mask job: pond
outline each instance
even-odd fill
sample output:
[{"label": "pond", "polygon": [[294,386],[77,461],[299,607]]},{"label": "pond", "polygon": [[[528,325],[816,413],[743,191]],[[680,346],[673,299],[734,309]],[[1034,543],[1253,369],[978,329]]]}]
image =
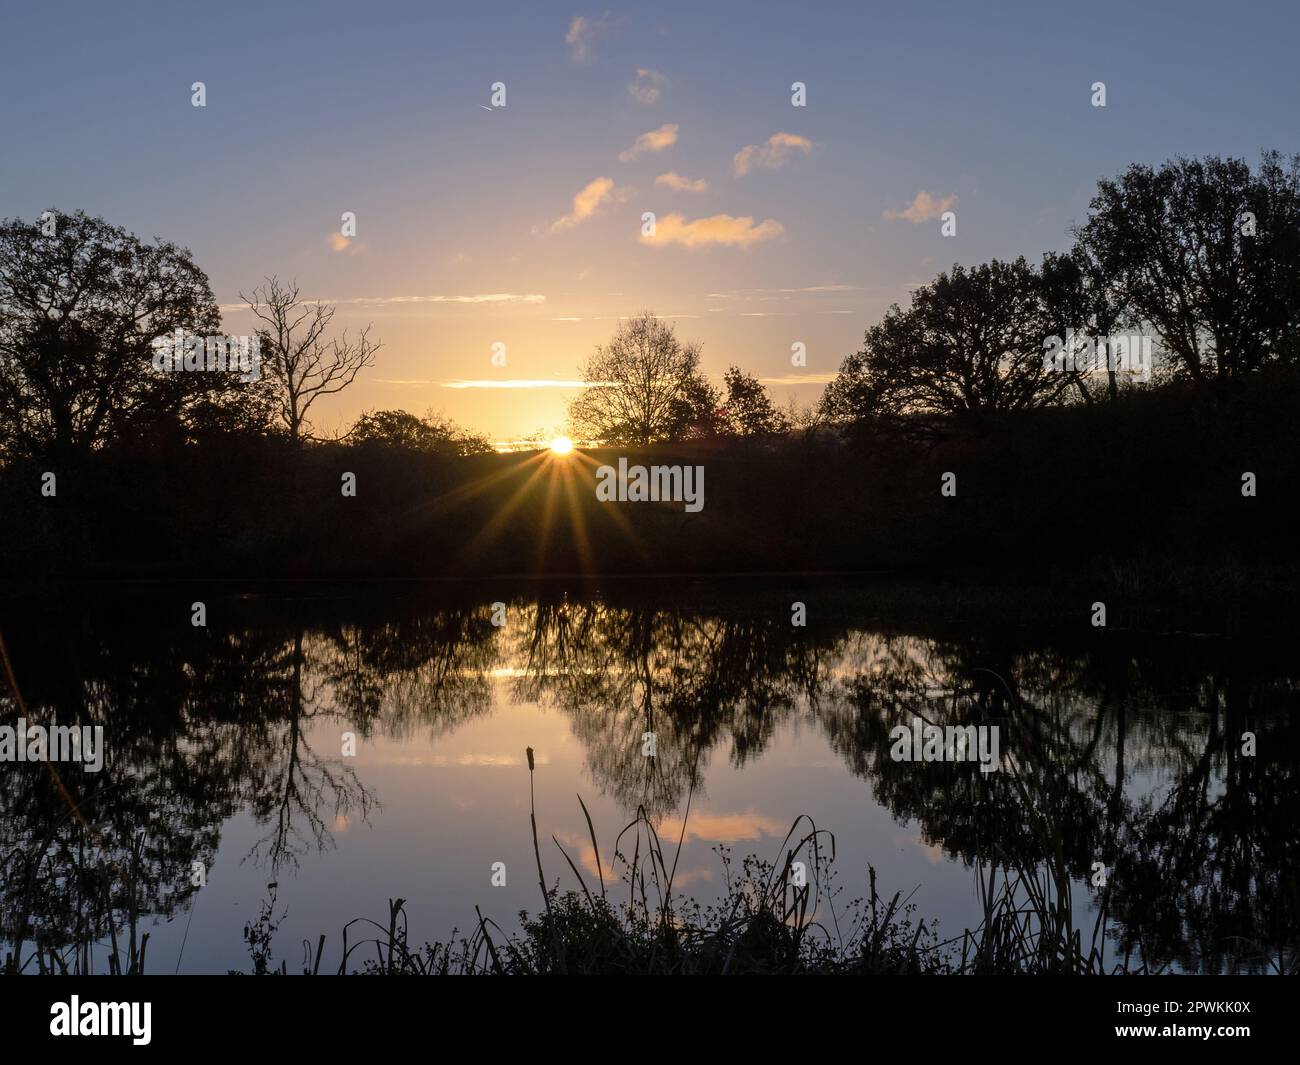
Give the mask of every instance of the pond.
[{"label": "pond", "polygon": [[[110,941],[148,935],[146,972],[220,972],[251,968],[243,931],[275,888],[275,959],[300,970],[304,943],[328,935],[324,968],[337,967],[342,926],[360,916],[387,923],[389,898],[405,898],[413,945],[477,927],[476,907],[508,931],[541,903],[529,805],[534,803],[545,881],[579,891],[571,861],[591,889],[627,895],[613,851],[618,833],[643,809],[676,864],[673,890],[707,902],[722,893],[728,866],[751,853],[777,862],[797,817],[834,836],[834,881],[818,890],[818,917],[832,929],[867,888],[870,865],[886,898],[898,890],[943,939],[981,921],[980,887],[992,867],[1038,871],[1060,889],[1064,910],[1087,942],[1105,897],[1105,958],[1196,971],[1261,971],[1295,940],[1300,893],[1298,670],[1291,646],[1264,638],[1179,637],[1011,624],[1005,617],[888,616],[869,583],[642,581],[592,584],[398,585],[343,589],[296,585],[254,592],[182,586],[97,590],[76,603],[0,605],[0,631],[22,706],[8,689],[0,701],[0,723],[103,727],[102,763],[8,761],[0,765],[0,947],[81,944],[92,968]],[[979,736],[963,758],[950,742],[920,753],[923,732]],[[205,603],[206,626],[192,625],[196,600]]]}]

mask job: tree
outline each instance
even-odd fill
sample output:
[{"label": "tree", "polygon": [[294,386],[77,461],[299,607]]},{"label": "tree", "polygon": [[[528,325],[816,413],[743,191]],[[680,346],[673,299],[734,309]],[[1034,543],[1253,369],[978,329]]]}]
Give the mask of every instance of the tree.
[{"label": "tree", "polygon": [[718,435],[721,428],[720,397],[718,392],[700,372],[692,372],[684,381],[672,404],[664,439],[675,441],[704,439]]},{"label": "tree", "polygon": [[716,426],[719,395],[699,371],[700,348],[697,344],[682,345],[671,326],[647,311],[622,324],[608,345],[599,347],[581,372],[588,387],[571,403],[569,415],[575,435],[612,444],[647,444],[711,435]]},{"label": "tree", "polygon": [[[1089,346],[1094,339],[1112,336],[1127,312],[1122,294],[1086,248],[1078,245],[1067,254],[1049,253],[1044,255],[1041,271],[1044,305],[1049,333],[1061,340],[1063,353],[1072,360],[1062,372],[1069,373],[1082,401],[1089,404],[1094,401],[1093,389],[1089,388],[1089,379],[1094,367],[1089,364],[1095,350]],[[1111,401],[1119,397],[1119,372],[1108,346],[1106,357],[1106,392]],[[1071,339],[1070,351],[1064,346]]]},{"label": "tree", "polygon": [[276,415],[292,441],[298,444],[309,431],[308,412],[319,397],[339,393],[353,383],[361,370],[372,364],[381,344],[369,338],[370,325],[351,341],[346,332],[326,342],[325,336],[337,309],[324,303],[301,301],[297,282],[282,284],[277,277],[270,277],[249,296],[239,295],[263,324],[259,332],[263,370],[276,389]]},{"label": "tree", "polygon": [[1297,311],[1300,307],[1300,155],[1285,161],[1274,151],[1264,155],[1258,175],[1242,160],[1215,157],[1169,160],[1158,169],[1134,164],[1115,181],[1101,180],[1086,224],[1076,231],[1081,247],[1097,261],[1138,317],[1149,322],[1176,368],[1197,382],[1232,378],[1274,361],[1293,361],[1297,355]]},{"label": "tree", "polygon": [[756,377],[733,365],[724,374],[725,395],[720,416],[722,431],[729,435],[738,436],[771,435],[785,432],[789,425],[784,413],[774,406],[766,390]]},{"label": "tree", "polygon": [[348,433],[346,439],[359,446],[378,446],[419,452],[452,455],[464,455],[486,453],[493,450],[485,437],[462,430],[452,422],[429,412],[423,419],[404,411],[382,410],[363,414]]},{"label": "tree", "polygon": [[1071,376],[1044,368],[1043,341],[1050,334],[1039,273],[1021,257],[1013,262],[991,261],[968,270],[958,265],[915,291],[908,310],[892,305],[883,321],[867,330],[863,350],[847,358],[823,398],[823,410],[833,418],[855,420],[871,416],[900,417],[921,413],[968,416],[988,415],[1054,402],[1071,385]]},{"label": "tree", "polygon": [[153,368],[152,340],[181,330],[188,334],[218,334],[221,319],[207,278],[185,249],[161,240],[148,245],[122,228],[80,212],[67,215],[52,211],[33,224],[15,218],[0,223],[0,447],[11,454],[36,455],[53,451],[90,451],[114,439],[163,423],[190,424],[202,404],[222,406],[241,390],[237,374],[228,371],[161,373]]}]

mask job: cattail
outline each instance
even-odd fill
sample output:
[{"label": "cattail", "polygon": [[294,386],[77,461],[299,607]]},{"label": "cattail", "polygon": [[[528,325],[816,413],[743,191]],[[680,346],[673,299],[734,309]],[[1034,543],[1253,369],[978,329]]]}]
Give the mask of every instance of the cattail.
[{"label": "cattail", "polygon": [[528,766],[530,772],[534,770],[534,753],[532,747],[527,747],[526,750]]}]

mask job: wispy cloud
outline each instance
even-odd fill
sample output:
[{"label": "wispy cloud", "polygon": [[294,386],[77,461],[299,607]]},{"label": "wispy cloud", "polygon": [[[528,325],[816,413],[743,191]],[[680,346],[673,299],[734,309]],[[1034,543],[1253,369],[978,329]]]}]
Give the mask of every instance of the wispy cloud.
[{"label": "wispy cloud", "polygon": [[724,292],[711,292],[706,294],[706,298],[727,299],[748,299],[753,298],[753,294],[777,294],[781,295],[813,293],[858,291],[861,287],[851,285],[835,283],[831,284],[796,287],[743,289]]},{"label": "wispy cloud", "polygon": [[833,372],[825,372],[821,373],[799,374],[790,374],[778,376],[758,378],[759,382],[765,385],[800,385],[829,383],[837,378],[838,374]]},{"label": "wispy cloud", "polygon": [[636,78],[627,87],[628,92],[634,99],[643,104],[653,104],[659,100],[667,80],[663,74],[653,69],[638,68]]},{"label": "wispy cloud", "polygon": [[[538,294],[491,293],[468,295],[426,295],[361,297],[341,299],[305,299],[300,302],[305,304],[356,305],[448,304],[492,304],[513,303],[540,304],[546,302],[546,296]],[[248,309],[245,303],[219,305],[219,309],[223,314]]]},{"label": "wispy cloud", "polygon": [[554,233],[569,229],[595,214],[605,203],[618,202],[626,198],[628,190],[617,189],[612,179],[602,176],[590,182],[573,197],[573,211],[549,224],[548,231]]},{"label": "wispy cloud", "polygon": [[690,248],[717,245],[745,247],[780,236],[785,230],[780,222],[770,219],[757,224],[752,216],[735,217],[723,214],[688,221],[677,211],[657,220],[654,236],[641,235],[641,243],[656,245],[679,244]]},{"label": "wispy cloud", "polygon": [[[613,321],[627,321],[633,316],[625,315],[597,315],[595,316],[571,316],[553,317],[549,321],[558,322],[590,322]],[[660,319],[694,319],[700,316],[693,314],[657,313],[656,317]]]},{"label": "wispy cloud", "polygon": [[782,165],[791,152],[797,150],[809,154],[813,146],[811,141],[802,136],[779,131],[770,137],[763,145],[747,145],[736,153],[733,160],[736,176],[743,176],[755,168],[766,169],[774,169]]},{"label": "wispy cloud", "polygon": [[920,190],[906,208],[899,210],[888,209],[883,212],[883,218],[890,220],[903,219],[915,224],[939,218],[941,214],[957,204],[959,198],[955,195],[937,197],[925,190]]},{"label": "wispy cloud", "polygon": [[455,389],[541,389],[549,388],[574,389],[592,387],[618,387],[616,383],[608,382],[587,382],[579,380],[531,379],[454,379],[450,380],[428,379],[375,379],[376,383],[403,386],[434,386]]},{"label": "wispy cloud", "polygon": [[629,162],[648,152],[658,152],[676,144],[679,126],[675,123],[668,123],[655,130],[640,135],[631,147],[620,153],[619,157],[620,161]]},{"label": "wispy cloud", "polygon": [[455,379],[457,380],[435,382],[443,387],[455,389],[536,389],[556,388],[569,389],[591,387],[618,387],[614,382],[587,382],[579,380],[532,379]]},{"label": "wispy cloud", "polygon": [[597,18],[590,18],[579,15],[572,18],[565,36],[565,43],[569,46],[571,60],[577,63],[588,63],[593,57],[593,47],[596,41],[607,33],[610,26],[610,20],[608,14]]},{"label": "wispy cloud", "polygon": [[704,192],[709,187],[704,179],[693,180],[672,171],[656,176],[655,184],[664,186],[678,192]]}]

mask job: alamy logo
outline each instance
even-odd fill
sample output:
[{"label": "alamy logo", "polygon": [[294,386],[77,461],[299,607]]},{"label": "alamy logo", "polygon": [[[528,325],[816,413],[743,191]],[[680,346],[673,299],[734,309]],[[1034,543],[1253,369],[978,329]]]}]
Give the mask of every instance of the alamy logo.
[{"label": "alamy logo", "polygon": [[98,772],[103,767],[103,726],[51,726],[28,725],[25,719],[20,717],[16,726],[0,726],[0,762],[81,762],[89,772]]},{"label": "alamy logo", "polygon": [[153,350],[152,366],[158,372],[201,371],[239,371],[244,382],[259,380],[260,375],[260,339],[256,336],[214,336],[204,337],[187,333],[179,328],[171,335],[159,336],[150,343]]},{"label": "alamy logo", "polygon": [[890,756],[895,761],[920,761],[979,762],[981,772],[996,772],[1000,765],[999,726],[939,726],[924,722],[920,717],[913,717],[911,725],[898,725],[891,729],[889,734],[892,741]]},{"label": "alamy logo", "polygon": [[54,1036],[131,1036],[134,1045],[148,1045],[151,1040],[151,1003],[105,1002],[81,1002],[78,995],[72,995],[70,1002],[56,1002],[51,1005],[50,1033]]},{"label": "alamy logo", "polygon": [[619,457],[617,469],[605,464],[597,469],[596,497],[603,502],[627,502],[632,501],[685,502],[685,511],[694,513],[702,510],[704,503],[704,466],[628,466],[627,457]]},{"label": "alamy logo", "polygon": [[1135,333],[1094,337],[1068,329],[1064,339],[1055,334],[1044,341],[1043,368],[1049,371],[1077,371],[1085,373],[1099,373],[1103,370],[1131,374],[1144,384],[1150,382],[1152,363],[1151,336]]}]

